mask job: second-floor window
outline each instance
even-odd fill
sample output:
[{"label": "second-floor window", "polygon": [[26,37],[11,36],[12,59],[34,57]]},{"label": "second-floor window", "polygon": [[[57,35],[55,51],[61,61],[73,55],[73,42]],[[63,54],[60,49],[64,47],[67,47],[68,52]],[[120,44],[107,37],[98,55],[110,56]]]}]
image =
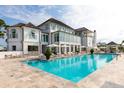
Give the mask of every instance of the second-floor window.
[{"label": "second-floor window", "polygon": [[54,36],[54,42],[58,42],[59,40],[59,33],[55,33]]},{"label": "second-floor window", "polygon": [[45,26],[45,30],[48,30],[49,29],[49,25],[47,23]]},{"label": "second-floor window", "polygon": [[52,25],[52,30],[55,30],[56,26],[57,25],[52,24],[51,27]]},{"label": "second-floor window", "polygon": [[12,38],[17,38],[16,29],[12,29]]},{"label": "second-floor window", "polygon": [[35,39],[35,37],[36,37],[34,32],[31,32],[32,38]]},{"label": "second-floor window", "polygon": [[30,39],[36,39],[36,35],[34,31],[31,31],[30,35],[29,36]]},{"label": "second-floor window", "polygon": [[44,42],[48,42],[48,35],[47,34],[43,34],[42,37],[42,41]]}]

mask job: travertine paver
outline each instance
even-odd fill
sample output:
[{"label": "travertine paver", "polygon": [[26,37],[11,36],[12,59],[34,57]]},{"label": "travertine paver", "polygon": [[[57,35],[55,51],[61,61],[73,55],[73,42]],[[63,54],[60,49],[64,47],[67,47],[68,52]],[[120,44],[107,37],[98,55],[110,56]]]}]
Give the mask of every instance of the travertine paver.
[{"label": "travertine paver", "polygon": [[[51,74],[43,71],[41,71],[37,69],[26,65],[21,62],[22,60],[26,60],[27,58],[18,58],[14,59],[0,60],[0,87],[8,87],[27,88],[45,88],[43,87],[52,88],[59,88],[63,87],[67,88],[72,87],[123,87],[124,85],[124,55],[120,56],[117,61],[115,58],[112,63],[106,64],[105,66],[91,74],[87,77],[76,84],[73,83],[69,81]],[[28,59],[33,58],[38,58],[36,57],[29,57]]]},{"label": "travertine paver", "polygon": [[77,85],[72,83],[71,82],[58,77],[43,71],[41,71],[32,67],[28,66],[27,65],[22,63],[21,60],[25,60],[25,58],[18,58],[16,59],[10,59],[4,60],[0,60],[0,87],[30,87],[28,88],[34,87],[38,88],[39,87],[43,88],[44,87],[50,87],[48,88],[55,87],[77,87]]},{"label": "travertine paver", "polygon": [[[119,56],[118,60],[114,59],[112,63],[107,64],[102,68],[96,71],[83,80],[78,83],[78,86],[81,87],[83,86],[88,87],[104,87],[102,86],[107,87],[113,87],[115,84],[115,87],[121,86],[121,87],[123,86],[124,88],[124,77],[123,79],[124,75],[124,55],[120,57]],[[110,82],[109,84],[105,84],[108,82]]]}]

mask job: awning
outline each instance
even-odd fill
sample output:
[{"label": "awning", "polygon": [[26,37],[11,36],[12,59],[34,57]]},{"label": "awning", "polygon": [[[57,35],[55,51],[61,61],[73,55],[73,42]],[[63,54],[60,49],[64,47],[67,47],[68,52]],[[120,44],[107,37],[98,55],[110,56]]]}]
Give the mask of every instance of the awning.
[{"label": "awning", "polygon": [[59,47],[59,46],[55,44],[51,44],[46,47]]},{"label": "awning", "polygon": [[86,48],[86,46],[81,46],[81,48]]}]

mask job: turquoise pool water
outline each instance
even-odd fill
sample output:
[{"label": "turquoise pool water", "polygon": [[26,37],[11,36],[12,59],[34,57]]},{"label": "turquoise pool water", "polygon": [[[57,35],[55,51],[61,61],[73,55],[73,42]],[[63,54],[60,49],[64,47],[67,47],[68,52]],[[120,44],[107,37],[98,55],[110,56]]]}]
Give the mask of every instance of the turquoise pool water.
[{"label": "turquoise pool water", "polygon": [[61,58],[49,61],[37,60],[31,60],[24,62],[27,64],[36,68],[40,69],[58,76],[71,81],[75,83],[76,83],[84,78],[96,70],[100,68],[105,64],[110,62],[116,55],[112,54],[93,54],[95,55],[91,55],[75,56],[67,58]]}]

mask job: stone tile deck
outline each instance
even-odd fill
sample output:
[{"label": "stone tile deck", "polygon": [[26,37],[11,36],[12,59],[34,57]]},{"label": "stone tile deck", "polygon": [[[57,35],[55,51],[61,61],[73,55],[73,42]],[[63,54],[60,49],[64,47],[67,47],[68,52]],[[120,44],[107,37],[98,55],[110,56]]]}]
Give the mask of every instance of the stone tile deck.
[{"label": "stone tile deck", "polygon": [[[15,88],[46,88],[44,87],[51,88],[69,88],[74,87],[72,88],[83,87],[104,87],[102,88],[109,87],[124,87],[124,55],[120,56],[117,61],[115,58],[112,63],[107,64],[102,68],[98,70],[91,74],[87,77],[76,84],[73,83],[69,81],[51,74],[43,71],[41,71],[35,68],[33,68],[22,63],[21,61],[25,60],[28,58],[19,58],[11,59],[1,60],[0,58],[0,87]],[[33,58],[38,58],[36,57],[29,57],[28,59]]]}]

